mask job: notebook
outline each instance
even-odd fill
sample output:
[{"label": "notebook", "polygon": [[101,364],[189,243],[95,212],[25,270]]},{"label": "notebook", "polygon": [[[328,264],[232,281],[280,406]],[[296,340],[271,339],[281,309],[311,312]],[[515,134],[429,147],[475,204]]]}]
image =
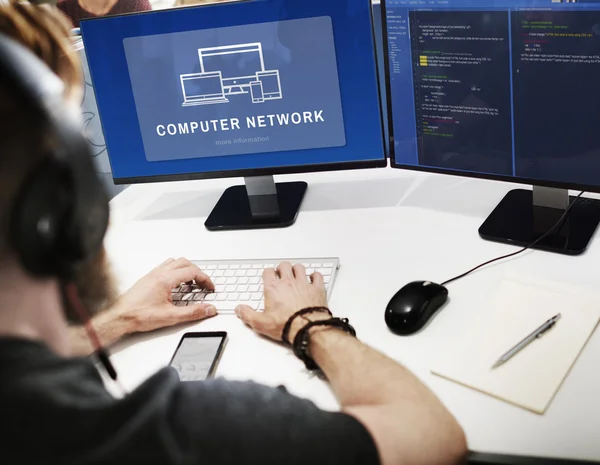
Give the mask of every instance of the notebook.
[{"label": "notebook", "polygon": [[[489,300],[489,304],[482,308],[479,316],[453,343],[439,360],[433,364],[432,373],[539,414],[545,412],[600,320],[600,296],[583,292],[576,287],[518,277],[511,277],[503,280]],[[503,365],[492,370],[492,366],[502,355],[549,319],[559,313],[563,314],[559,322],[545,335],[532,343]]]}]

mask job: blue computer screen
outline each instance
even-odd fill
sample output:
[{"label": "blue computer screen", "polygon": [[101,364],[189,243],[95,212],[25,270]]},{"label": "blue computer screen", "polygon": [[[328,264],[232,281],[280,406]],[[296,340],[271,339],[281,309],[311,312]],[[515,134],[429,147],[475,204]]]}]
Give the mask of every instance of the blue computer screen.
[{"label": "blue computer screen", "polygon": [[286,168],[385,160],[370,4],[364,0],[350,0],[343,2],[315,0],[266,0],[167,10],[82,21],[81,28],[114,177],[123,180],[148,177],[219,173],[255,169],[282,171]]},{"label": "blue computer screen", "polygon": [[557,1],[553,0],[429,0],[423,1],[385,0],[390,81],[390,98],[393,121],[395,164],[462,173],[515,178],[522,180],[600,187],[600,0]]}]

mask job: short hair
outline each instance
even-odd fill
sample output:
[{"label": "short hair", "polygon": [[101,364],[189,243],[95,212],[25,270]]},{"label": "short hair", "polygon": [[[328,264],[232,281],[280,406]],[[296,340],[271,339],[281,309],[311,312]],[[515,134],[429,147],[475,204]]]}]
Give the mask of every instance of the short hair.
[{"label": "short hair", "polygon": [[[20,187],[28,174],[43,158],[48,152],[50,141],[46,128],[42,126],[38,116],[28,109],[18,95],[3,82],[0,86],[0,260],[4,259],[11,251],[8,238],[12,205]],[[81,94],[82,84],[82,74],[81,65],[70,38],[70,27],[68,21],[53,5],[37,5],[19,0],[10,0],[0,4],[0,32],[25,46],[41,59],[55,73],[64,81],[65,100]]]}]

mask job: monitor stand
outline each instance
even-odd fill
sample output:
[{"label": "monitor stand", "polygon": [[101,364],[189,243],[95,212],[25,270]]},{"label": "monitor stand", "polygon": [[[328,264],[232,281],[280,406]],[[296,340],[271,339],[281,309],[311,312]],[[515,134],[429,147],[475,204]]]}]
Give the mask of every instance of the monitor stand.
[{"label": "monitor stand", "polygon": [[275,183],[272,175],[263,177],[245,177],[245,185],[230,187],[225,191],[205,223],[207,229],[213,231],[282,228],[292,226],[295,222],[307,188],[307,182]]},{"label": "monitor stand", "polygon": [[[533,191],[520,189],[510,191],[491,214],[479,229],[480,236],[487,240],[511,244],[524,247],[530,245],[550,230],[560,219],[574,197],[569,197],[567,190],[556,189],[534,186]],[[600,201],[586,198],[581,198],[573,207],[565,221],[550,235],[533,248],[568,255],[579,255],[585,251],[600,222]]]}]

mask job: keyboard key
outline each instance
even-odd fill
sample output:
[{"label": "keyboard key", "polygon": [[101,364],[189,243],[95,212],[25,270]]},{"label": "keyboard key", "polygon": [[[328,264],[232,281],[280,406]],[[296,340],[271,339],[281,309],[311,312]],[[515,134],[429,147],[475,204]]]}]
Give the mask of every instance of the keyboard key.
[{"label": "keyboard key", "polygon": [[224,293],[219,293],[218,295],[217,293],[216,301],[225,301],[227,299],[228,295]]},{"label": "keyboard key", "polygon": [[229,293],[227,296],[227,301],[231,301],[234,302],[239,300],[239,294],[235,293]]},{"label": "keyboard key", "polygon": [[259,275],[259,274],[258,270],[249,270],[246,272],[246,276],[251,277],[255,277]]},{"label": "keyboard key", "polygon": [[238,285],[236,291],[242,293],[248,292],[249,285]]},{"label": "keyboard key", "polygon": [[244,270],[238,270],[235,272],[235,276],[237,277],[241,277],[246,276],[246,271]]},{"label": "keyboard key", "polygon": [[215,270],[217,269],[217,265],[207,265],[204,267],[201,266],[201,268],[203,268],[207,270]]},{"label": "keyboard key", "polygon": [[233,284],[237,284],[237,279],[234,277],[228,277],[230,278],[226,278],[226,284],[230,285]]},{"label": "keyboard key", "polygon": [[220,270],[225,270],[229,269],[229,266],[227,265],[219,265],[218,268]]},{"label": "keyboard key", "polygon": [[333,270],[329,268],[324,268],[320,270],[320,271],[323,276],[331,276]]},{"label": "keyboard key", "polygon": [[261,264],[254,264],[253,266],[252,264],[252,269],[260,270],[263,269],[263,265]]},{"label": "keyboard key", "polygon": [[182,286],[177,286],[179,287],[173,288],[171,292],[174,293],[178,293],[180,291],[180,287]]},{"label": "keyboard key", "polygon": [[183,307],[188,305],[188,302],[186,301],[179,301],[174,303],[176,304],[175,305],[179,307]]},{"label": "keyboard key", "polygon": [[251,300],[254,301],[260,301],[262,299],[263,295],[262,293],[253,293],[251,296]]},{"label": "keyboard key", "polygon": [[180,292],[185,293],[187,293],[191,291],[193,286],[185,284],[187,285],[182,285],[180,288]]},{"label": "keyboard key", "polygon": [[248,291],[252,293],[256,292],[260,292],[259,291],[260,286],[258,284],[249,286]]},{"label": "keyboard key", "polygon": [[187,293],[189,294],[185,294],[182,299],[184,301],[190,301],[194,299],[194,293]]},{"label": "keyboard key", "polygon": [[235,285],[228,285],[227,287],[226,285],[225,292],[228,293],[232,293],[236,291],[237,286]]},{"label": "keyboard key", "polygon": [[216,300],[217,296],[217,294],[213,293],[209,293],[211,294],[207,294],[204,300],[206,301],[204,302],[212,302]]},{"label": "keyboard key", "polygon": [[248,293],[242,293],[239,298],[240,300],[245,301],[249,301],[251,297],[252,296]]},{"label": "keyboard key", "polygon": [[331,280],[331,276],[327,275],[322,278],[324,278],[324,282],[325,284],[329,284]]},{"label": "keyboard key", "polygon": [[241,269],[246,269],[244,270],[250,269],[253,267],[249,264],[243,264],[241,267]]},{"label": "keyboard key", "polygon": [[224,271],[222,270],[217,270],[213,273],[213,277],[220,277],[224,276]]},{"label": "keyboard key", "polygon": [[310,268],[317,268],[317,269],[322,267],[323,265],[320,263],[312,263],[310,266]]},{"label": "keyboard key", "polygon": [[204,301],[207,294],[205,293],[197,293],[196,295],[195,293],[193,300],[196,301]]},{"label": "keyboard key", "polygon": [[253,277],[249,279],[249,284],[259,284],[261,282],[261,278],[257,277]]},{"label": "keyboard key", "polygon": [[235,271],[233,270],[228,270],[224,272],[224,276],[227,277],[231,277],[235,276]]},{"label": "keyboard key", "polygon": [[213,281],[215,285],[221,285],[226,283],[227,278],[223,277],[218,277],[220,278],[215,278]]},{"label": "keyboard key", "polygon": [[249,278],[245,277],[241,277],[240,279],[239,277],[237,283],[240,284],[248,284],[249,282]]},{"label": "keyboard key", "polygon": [[240,269],[240,265],[238,264],[233,264],[228,268],[235,270]]},{"label": "keyboard key", "polygon": [[172,294],[172,300],[175,301],[181,301],[183,297],[184,294],[180,293],[174,293],[176,294]]}]

